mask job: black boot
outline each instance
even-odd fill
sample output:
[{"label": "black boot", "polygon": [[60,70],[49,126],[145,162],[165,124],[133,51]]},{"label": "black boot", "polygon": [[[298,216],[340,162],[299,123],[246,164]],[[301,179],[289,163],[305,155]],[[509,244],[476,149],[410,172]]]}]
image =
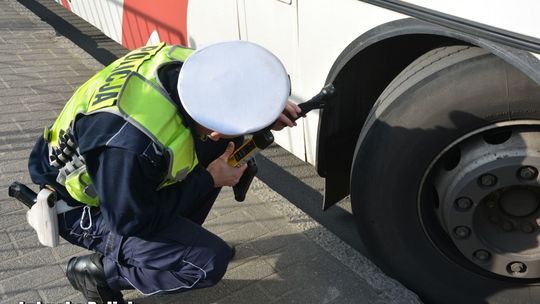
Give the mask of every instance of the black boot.
[{"label": "black boot", "polygon": [[97,252],[89,255],[71,258],[67,266],[66,275],[69,281],[74,288],[82,293],[87,301],[92,301],[98,303],[107,303],[107,301],[115,301],[119,304],[125,303],[121,292],[117,290],[112,290],[107,284],[102,262],[103,256]]}]

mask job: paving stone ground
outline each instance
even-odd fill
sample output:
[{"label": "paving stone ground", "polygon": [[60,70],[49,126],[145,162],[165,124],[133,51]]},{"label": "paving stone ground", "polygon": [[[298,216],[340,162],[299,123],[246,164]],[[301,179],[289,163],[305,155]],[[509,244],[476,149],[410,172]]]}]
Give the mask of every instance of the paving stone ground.
[{"label": "paving stone ground", "polygon": [[[40,300],[44,303],[86,302],[70,285],[64,275],[66,262],[72,256],[86,254],[84,250],[64,242],[57,248],[45,248],[38,243],[36,235],[26,222],[24,207],[7,196],[7,188],[14,180],[30,184],[27,172],[27,157],[36,138],[41,135],[44,126],[51,124],[74,89],[104,66],[54,30],[20,3],[26,1],[2,0],[0,7],[0,303],[35,303]],[[383,274],[365,258],[342,242],[257,179],[245,202],[234,202],[232,191],[224,189],[204,226],[229,242],[237,245],[237,256],[231,263],[223,280],[214,287],[181,294],[145,297],[136,291],[126,291],[126,298],[136,303],[419,303],[416,296]],[[100,43],[114,47],[110,54],[123,52],[122,48],[96,33],[96,48],[101,48]],[[52,1],[43,0],[35,2],[54,7]]]}]

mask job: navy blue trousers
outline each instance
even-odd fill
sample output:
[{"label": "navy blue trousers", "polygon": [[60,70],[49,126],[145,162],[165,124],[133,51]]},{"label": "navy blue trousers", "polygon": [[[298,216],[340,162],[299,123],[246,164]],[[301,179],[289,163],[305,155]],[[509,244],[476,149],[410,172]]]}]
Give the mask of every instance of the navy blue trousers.
[{"label": "navy blue trousers", "polygon": [[[59,234],[70,243],[104,254],[103,262],[108,284],[113,289],[121,290],[134,288],[146,295],[187,291],[191,289],[208,287],[217,283],[225,274],[232,249],[221,239],[201,226],[213,205],[220,191],[219,187],[215,188],[201,202],[193,202],[198,208],[180,216],[174,223],[153,236],[144,238],[134,237],[122,237],[111,232],[104,221],[99,208],[91,207],[79,208],[59,215]],[[209,141],[196,142],[197,152],[200,163],[204,166],[222,154],[229,139],[215,142]],[[85,211],[83,226],[88,226],[90,217],[93,222],[89,230],[81,228],[81,219]],[[240,137],[234,140],[237,145],[243,141]]]}]

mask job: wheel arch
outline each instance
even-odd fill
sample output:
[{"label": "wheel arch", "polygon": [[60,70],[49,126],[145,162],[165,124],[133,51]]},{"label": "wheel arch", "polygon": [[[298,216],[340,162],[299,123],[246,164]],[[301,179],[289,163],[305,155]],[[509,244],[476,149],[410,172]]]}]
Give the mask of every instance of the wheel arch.
[{"label": "wheel arch", "polygon": [[333,83],[338,90],[329,107],[322,111],[320,117],[317,144],[317,172],[326,179],[323,209],[328,208],[349,194],[349,177],[357,139],[366,118],[377,98],[391,81],[407,66],[423,54],[438,47],[461,44],[474,45],[485,49],[514,66],[540,85],[540,61],[528,52],[471,35],[412,18],[407,18],[394,21],[381,25],[363,34],[349,44],[337,58],[327,76],[326,83]]}]

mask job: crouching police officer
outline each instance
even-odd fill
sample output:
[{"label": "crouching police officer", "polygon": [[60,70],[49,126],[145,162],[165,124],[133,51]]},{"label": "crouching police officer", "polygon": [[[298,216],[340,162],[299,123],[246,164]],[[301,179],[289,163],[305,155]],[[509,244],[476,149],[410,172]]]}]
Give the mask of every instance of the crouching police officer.
[{"label": "crouching police officer", "polygon": [[72,206],[82,206],[58,215],[60,235],[70,243],[92,250],[93,254],[73,258],[68,262],[67,276],[72,286],[84,294],[86,300],[101,303],[109,301],[124,302],[120,290],[135,288],[146,295],[168,292],[180,292],[214,285],[223,277],[233,250],[220,238],[201,227],[222,187],[236,185],[246,167],[233,168],[226,163],[229,156],[242,141],[241,135],[250,133],[271,125],[277,130],[294,124],[287,116],[296,118],[301,109],[287,100],[290,90],[287,74],[278,59],[262,47],[248,42],[235,41],[210,45],[191,54],[191,50],[163,44],[145,47],[131,52],[100,71],[77,90],[54,123],[36,143],[29,159],[29,171],[34,183],[54,189],[60,198]]}]

